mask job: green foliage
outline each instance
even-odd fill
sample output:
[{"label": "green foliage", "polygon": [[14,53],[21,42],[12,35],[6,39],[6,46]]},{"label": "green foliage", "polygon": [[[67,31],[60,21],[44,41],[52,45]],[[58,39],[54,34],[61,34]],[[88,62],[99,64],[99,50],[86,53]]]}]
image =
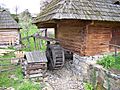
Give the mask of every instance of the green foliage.
[{"label": "green foliage", "polygon": [[115,62],[112,67],[114,69],[120,70],[120,56],[118,56],[115,58]]},{"label": "green foliage", "polygon": [[88,83],[84,83],[84,89],[87,90],[93,90],[93,88],[92,84]]},{"label": "green foliage", "polygon": [[[36,47],[35,49],[35,44],[33,38],[28,39],[30,40],[30,43],[27,42],[27,40],[23,40],[22,42],[25,46],[26,47],[21,50],[25,51],[32,51],[36,50],[45,51],[46,49],[46,41],[44,40],[36,39]],[[40,44],[41,42],[41,46]],[[29,47],[28,45],[29,43]]]},{"label": "green foliage", "polygon": [[[16,87],[22,82],[20,82],[23,78],[22,70],[20,66],[16,67],[16,70],[6,72],[0,73],[0,87],[11,87],[11,86],[15,88]],[[14,76],[18,79],[14,80],[13,78],[10,78],[11,75],[16,75]]]},{"label": "green foliage", "polygon": [[104,56],[101,60],[97,61],[97,64],[99,64],[108,69],[112,68],[115,69],[120,70],[120,56],[115,57],[114,55],[107,55],[109,56]]},{"label": "green foliage", "polygon": [[[31,15],[28,10],[26,10],[20,14],[19,17],[19,25],[20,25],[22,29],[20,31],[21,34],[21,38],[27,37],[36,33],[37,31],[38,33],[38,30],[36,26],[32,24],[32,19]],[[34,47],[34,42],[33,38],[28,39],[30,40],[27,39],[22,41],[22,44],[26,47],[22,49],[25,51],[33,51],[35,48],[34,49],[35,45]]]},{"label": "green foliage", "polygon": [[[0,73],[0,87],[12,87],[16,89],[14,90],[41,90],[40,84],[35,84],[31,81],[27,80],[28,81],[24,81],[21,67],[19,66],[16,70],[8,72]],[[11,75],[15,75],[16,79],[14,79],[10,78]]]},{"label": "green foliage", "polygon": [[[27,80],[27,81],[24,80],[21,66],[0,66],[0,70],[1,69],[5,70],[4,69],[16,68],[13,70],[0,73],[0,87],[4,88],[5,87],[12,87],[16,89],[14,90],[41,90],[40,84],[35,84],[31,81]],[[14,53],[9,53],[7,54],[1,58],[10,58],[15,57]],[[2,60],[1,62],[0,60],[0,64],[10,64],[10,60]],[[14,76],[14,78],[11,78],[11,76]]]},{"label": "green foliage", "polygon": [[[22,69],[20,66],[14,66],[16,65],[12,66],[0,66],[0,69],[5,70],[6,69],[15,68],[15,70],[11,71],[4,72],[0,73],[0,87],[12,87],[10,86],[16,87],[20,82],[23,78]],[[0,57],[4,59],[5,58],[14,58],[15,56],[15,54],[13,53],[8,53],[3,56]],[[10,60],[1,60],[0,63],[0,65],[7,64],[11,64]],[[15,80],[9,77],[12,75],[15,75],[17,79]]]},{"label": "green foliage", "polygon": [[115,57],[111,56],[113,55],[107,55],[109,56],[104,56],[102,59],[102,60],[97,61],[97,63],[108,69],[112,67],[114,65],[115,61]]},{"label": "green foliage", "polygon": [[17,90],[41,90],[41,88],[39,84],[35,84],[29,81],[25,81],[24,83],[20,84],[20,85]]},{"label": "green foliage", "polygon": [[22,38],[27,36],[27,34],[30,35],[32,35],[36,33],[37,31],[38,33],[38,30],[36,26],[31,24],[29,27],[28,31],[26,32],[25,28],[23,27],[25,26],[20,26],[23,28],[19,31],[21,32],[21,36]]},{"label": "green foliage", "polygon": [[[29,42],[30,41],[29,43],[27,39],[22,41],[22,44],[25,45],[25,48],[22,49],[25,51],[31,51],[36,50],[35,45],[33,38],[29,38]],[[25,33],[23,32],[25,32],[22,28],[21,33],[22,38],[35,34],[37,31],[38,33],[38,30],[36,26],[35,25],[31,25],[30,28],[29,33],[28,31],[28,35]],[[46,48],[46,44],[45,46],[46,42],[43,40],[38,39],[36,40],[37,50],[38,50],[44,51]],[[40,46],[40,41],[41,43],[41,49]]]},{"label": "green foliage", "polygon": [[[36,33],[37,32],[38,32],[37,26],[33,25],[32,23],[32,19],[31,15],[28,10],[26,10],[20,14],[19,17],[19,25],[20,25],[22,29],[20,30],[21,36],[21,38],[27,37]],[[26,47],[21,50],[27,51],[40,50],[44,51],[46,49],[46,45],[44,44],[47,43],[43,40],[40,41],[40,40],[41,39],[37,40],[36,41],[37,48],[35,48],[35,46],[33,38],[29,38],[29,40],[27,39],[22,41],[22,44]],[[41,46],[40,48],[40,44],[41,42]]]}]

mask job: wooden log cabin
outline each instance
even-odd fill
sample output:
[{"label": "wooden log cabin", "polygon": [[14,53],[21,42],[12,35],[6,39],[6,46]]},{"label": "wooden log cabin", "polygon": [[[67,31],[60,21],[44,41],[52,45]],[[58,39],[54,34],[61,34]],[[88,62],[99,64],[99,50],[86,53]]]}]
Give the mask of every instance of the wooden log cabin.
[{"label": "wooden log cabin", "polygon": [[35,19],[34,22],[39,28],[54,28],[55,30],[55,37],[60,40],[63,40],[60,43],[63,47],[76,53],[77,53],[82,56],[90,56],[103,53],[105,52],[109,52],[113,50],[109,45],[105,45],[101,43],[115,44],[120,45],[120,0],[52,0],[40,13]]},{"label": "wooden log cabin", "polygon": [[20,31],[20,29],[17,23],[12,17],[9,11],[6,10],[2,8],[0,8],[0,45],[6,45],[4,46],[8,45],[6,46],[11,45],[15,45],[21,43],[19,42],[20,36],[19,29]]}]

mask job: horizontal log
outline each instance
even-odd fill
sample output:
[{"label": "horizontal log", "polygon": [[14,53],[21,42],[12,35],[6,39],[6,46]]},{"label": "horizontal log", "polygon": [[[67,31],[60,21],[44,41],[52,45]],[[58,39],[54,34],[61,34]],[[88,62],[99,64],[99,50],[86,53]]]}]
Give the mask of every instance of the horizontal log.
[{"label": "horizontal log", "polygon": [[46,69],[47,67],[47,65],[43,66],[38,66],[40,67],[36,66],[31,67],[27,66],[23,66],[24,69],[27,70],[35,70],[42,69]]},{"label": "horizontal log", "polygon": [[47,70],[31,70],[27,71],[24,71],[25,73],[31,75],[36,74],[40,74],[45,72]]},{"label": "horizontal log", "polygon": [[0,58],[0,61],[7,60],[13,60],[24,59],[23,57],[19,58]]},{"label": "horizontal log", "polygon": [[32,74],[34,75],[29,75],[29,79],[30,78],[42,77],[44,75],[42,74]]}]

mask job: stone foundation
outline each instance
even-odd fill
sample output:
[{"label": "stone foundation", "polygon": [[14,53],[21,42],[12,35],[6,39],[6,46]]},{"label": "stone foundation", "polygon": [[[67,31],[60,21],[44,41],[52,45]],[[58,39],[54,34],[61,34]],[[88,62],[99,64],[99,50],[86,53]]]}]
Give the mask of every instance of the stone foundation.
[{"label": "stone foundation", "polygon": [[109,71],[105,69],[100,65],[98,65],[97,66],[96,61],[103,57],[103,55],[99,55],[88,57],[82,57],[76,54],[74,54],[73,62],[71,63],[70,67],[73,72],[78,75],[83,77],[83,79],[85,82],[89,82],[93,85],[95,90],[120,90],[120,75],[118,75],[114,74]]}]

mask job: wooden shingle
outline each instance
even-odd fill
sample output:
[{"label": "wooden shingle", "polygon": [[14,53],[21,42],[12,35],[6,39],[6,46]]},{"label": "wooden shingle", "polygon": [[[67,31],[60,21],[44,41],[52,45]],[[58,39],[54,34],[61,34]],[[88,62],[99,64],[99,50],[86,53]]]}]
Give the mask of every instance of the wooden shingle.
[{"label": "wooden shingle", "polygon": [[0,28],[4,29],[5,28],[18,29],[19,29],[19,27],[17,23],[12,17],[9,11],[6,10],[2,8],[0,8]]},{"label": "wooden shingle", "polygon": [[56,19],[75,19],[88,20],[92,20],[109,21],[120,21],[120,5],[114,4],[116,1],[120,1],[120,0],[52,0],[46,7],[46,8],[42,10],[42,11],[37,17],[34,21],[34,23]]}]

